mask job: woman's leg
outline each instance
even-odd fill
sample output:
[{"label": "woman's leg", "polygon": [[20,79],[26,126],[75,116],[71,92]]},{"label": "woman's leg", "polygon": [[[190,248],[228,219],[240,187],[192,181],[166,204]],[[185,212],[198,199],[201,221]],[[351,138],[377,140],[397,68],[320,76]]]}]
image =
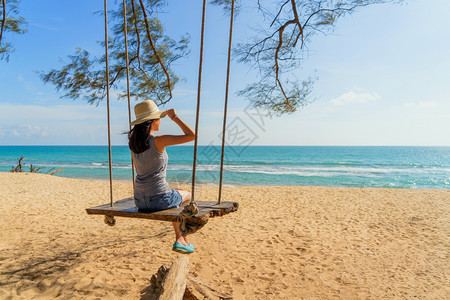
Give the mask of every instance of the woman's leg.
[{"label": "woman's leg", "polygon": [[[173,222],[173,225],[176,237],[176,241],[180,242],[181,243],[186,246],[189,246],[190,244],[186,237],[182,237],[180,229],[180,223],[178,222]],[[179,206],[185,206],[189,204],[191,200],[191,193],[187,191],[181,190],[177,190],[180,194],[182,198],[182,204]]]},{"label": "woman's leg", "polygon": [[180,194],[182,198],[182,202],[181,206],[185,206],[189,204],[191,201],[191,193],[187,191],[183,190],[178,190],[178,191]]},{"label": "woman's leg", "polygon": [[180,229],[180,223],[178,222],[172,222],[176,237],[176,241],[186,246],[189,246],[189,241],[188,243],[184,237],[183,237],[181,232]]}]

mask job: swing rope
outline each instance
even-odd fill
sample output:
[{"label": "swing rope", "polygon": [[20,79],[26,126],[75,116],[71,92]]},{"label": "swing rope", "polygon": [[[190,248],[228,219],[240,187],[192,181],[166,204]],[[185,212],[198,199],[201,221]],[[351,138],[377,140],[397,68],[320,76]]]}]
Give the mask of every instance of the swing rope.
[{"label": "swing rope", "polygon": [[220,176],[219,189],[218,200],[218,204],[222,203],[221,202],[222,189],[223,175],[224,153],[225,149],[225,136],[226,132],[227,110],[228,103],[229,85],[230,74],[231,56],[232,41],[234,14],[235,0],[232,0],[231,12],[230,23],[229,36],[228,53],[227,68],[226,83],[225,98],[224,113],[223,120],[222,143],[221,155]]},{"label": "swing rope", "polygon": [[195,180],[196,170],[197,158],[198,138],[198,134],[199,114],[200,110],[201,90],[202,74],[203,60],[204,38],[205,23],[206,11],[206,0],[203,0],[202,18],[201,33],[200,53],[198,82],[197,97],[196,120],[195,127],[195,135],[194,150],[193,165],[192,178],[191,203],[195,203]]},{"label": "swing rope", "polygon": [[[195,184],[196,163],[197,159],[198,137],[198,126],[199,118],[200,98],[202,73],[203,57],[204,33],[206,9],[206,0],[204,0],[203,3],[202,22],[200,54],[199,73],[198,85],[197,108],[195,130],[194,157],[192,181],[192,199],[190,204],[185,207],[179,216],[180,226],[180,230],[183,236],[194,233],[203,227],[206,224],[187,219],[191,216],[195,215],[198,211],[197,205],[194,200]],[[228,101],[229,83],[230,74],[231,56],[232,36],[233,30],[234,10],[235,0],[232,0],[230,23],[230,27],[228,48],[227,71],[226,83],[224,115],[222,137],[222,150],[221,157],[220,180],[218,202],[220,205],[221,199],[223,172],[224,152],[225,140],[226,122]]]},{"label": "swing rope", "polygon": [[[129,73],[130,75],[129,62],[128,46],[127,29],[127,11],[126,0],[123,0],[123,11],[124,27],[125,49],[126,70],[127,84],[127,96],[128,106],[129,128],[130,133],[131,131],[131,114],[130,93],[130,78]],[[133,191],[134,189],[134,184],[135,186],[134,179],[135,176],[134,171],[134,164],[133,157],[131,154],[131,150],[130,150],[132,169],[132,175]]]},{"label": "swing rope", "polygon": [[105,27],[105,54],[106,72],[105,72],[107,100],[107,116],[108,138],[108,143],[109,165],[110,188],[110,206],[113,207],[113,199],[112,178],[112,166],[111,143],[111,137],[110,114],[110,104],[109,81],[109,65],[108,60],[109,62],[108,55],[108,28],[107,23],[108,25],[107,8],[107,0],[104,0],[104,11],[105,19],[104,17]]},{"label": "swing rope", "polygon": [[203,64],[204,35],[205,26],[206,8],[206,0],[203,0],[201,35],[200,52],[198,81],[197,100],[196,116],[195,131],[194,154],[193,161],[192,182],[191,197],[191,201],[189,205],[185,206],[183,210],[179,215],[178,219],[180,223],[180,230],[183,236],[194,233],[200,229],[204,224],[200,226],[191,222],[187,222],[188,218],[198,213],[198,209],[197,205],[195,201],[195,180],[197,159],[198,137],[198,130],[201,93],[202,70]]}]

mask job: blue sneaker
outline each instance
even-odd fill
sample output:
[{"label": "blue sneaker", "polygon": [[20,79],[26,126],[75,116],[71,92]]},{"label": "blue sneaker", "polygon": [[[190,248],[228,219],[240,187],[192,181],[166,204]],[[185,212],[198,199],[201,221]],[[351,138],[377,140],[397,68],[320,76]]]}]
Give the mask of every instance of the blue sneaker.
[{"label": "blue sneaker", "polygon": [[186,246],[176,241],[173,246],[172,251],[173,251],[184,254],[189,254],[194,252],[195,247],[191,244],[188,246]]}]

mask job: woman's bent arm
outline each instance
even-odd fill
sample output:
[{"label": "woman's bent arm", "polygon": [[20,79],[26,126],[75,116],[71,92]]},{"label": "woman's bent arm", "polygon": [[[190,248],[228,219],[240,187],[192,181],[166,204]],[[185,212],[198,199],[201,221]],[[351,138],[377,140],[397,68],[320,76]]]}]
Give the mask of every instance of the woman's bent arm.
[{"label": "woman's bent arm", "polygon": [[191,127],[188,125],[183,121],[176,115],[174,115],[171,119],[177,124],[186,136],[191,136],[194,138],[195,138],[195,134]]},{"label": "woman's bent arm", "polygon": [[195,140],[195,134],[191,127],[188,125],[177,116],[174,109],[169,109],[171,110],[167,110],[167,114],[180,128],[183,131],[184,135],[160,135],[155,138],[155,145],[159,153],[160,152],[164,152],[165,147],[173,145],[181,144],[189,142]]}]

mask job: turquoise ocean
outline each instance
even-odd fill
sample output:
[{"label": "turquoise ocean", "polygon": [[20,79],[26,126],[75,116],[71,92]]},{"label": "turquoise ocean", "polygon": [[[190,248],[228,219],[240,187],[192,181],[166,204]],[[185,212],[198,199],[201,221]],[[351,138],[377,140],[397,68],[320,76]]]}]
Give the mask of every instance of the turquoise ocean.
[{"label": "turquoise ocean", "polygon": [[[361,147],[307,146],[250,146],[246,147],[228,146],[225,153],[224,178],[224,185],[288,185],[311,186],[358,187],[430,189],[450,189],[450,147]],[[29,170],[30,163],[37,167],[44,167],[44,173],[51,168],[63,168],[56,176],[87,179],[109,180],[108,163],[108,146],[0,146],[0,172],[7,172],[16,165],[20,156],[24,156],[25,170]],[[169,182],[190,184],[192,174],[193,146],[173,146],[167,148],[169,163],[167,174]],[[219,184],[219,177],[221,148],[217,146],[199,146],[198,150],[197,183],[209,185]],[[131,157],[127,146],[112,146],[113,180],[131,181]]]}]

